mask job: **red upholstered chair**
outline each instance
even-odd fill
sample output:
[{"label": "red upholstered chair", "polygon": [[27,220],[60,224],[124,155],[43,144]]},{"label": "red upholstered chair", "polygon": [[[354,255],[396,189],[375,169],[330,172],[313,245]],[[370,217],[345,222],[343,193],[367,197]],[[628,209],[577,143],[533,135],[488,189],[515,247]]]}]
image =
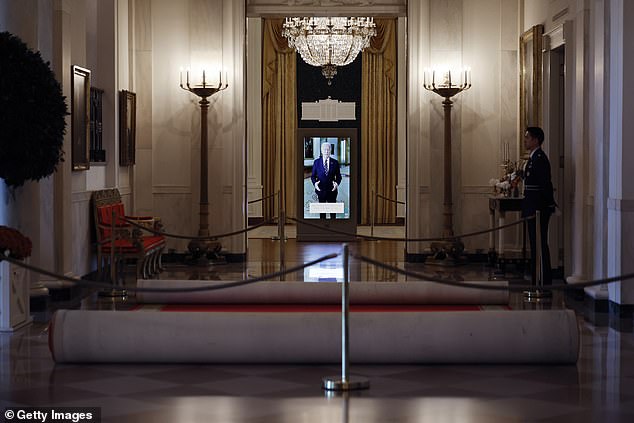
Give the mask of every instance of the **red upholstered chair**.
[{"label": "red upholstered chair", "polygon": [[123,203],[118,188],[95,191],[92,195],[92,201],[96,232],[98,270],[100,275],[104,275],[111,264],[129,259],[136,259],[136,277],[145,279],[155,275],[162,271],[161,256],[166,244],[164,236],[141,230],[127,222],[123,217],[136,222],[151,229],[160,230],[162,226],[159,218],[147,216],[126,216]]}]

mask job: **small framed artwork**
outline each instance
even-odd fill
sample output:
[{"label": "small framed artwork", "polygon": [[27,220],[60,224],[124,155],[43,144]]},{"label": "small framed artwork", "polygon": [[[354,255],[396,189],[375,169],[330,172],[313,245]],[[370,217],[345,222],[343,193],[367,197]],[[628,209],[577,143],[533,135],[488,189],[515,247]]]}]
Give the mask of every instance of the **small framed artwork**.
[{"label": "small framed artwork", "polygon": [[71,89],[71,133],[72,143],[71,152],[72,170],[76,171],[89,169],[90,165],[90,99],[91,71],[73,64],[72,68]]},{"label": "small framed artwork", "polygon": [[135,146],[136,124],[136,93],[124,90],[120,92],[120,106],[119,110],[120,116],[119,122],[120,126],[119,137],[119,160],[120,166],[130,166],[135,164]]},{"label": "small framed artwork", "polygon": [[543,25],[535,25],[520,36],[520,122],[519,145],[518,151],[524,151],[523,142],[523,138],[526,127],[531,126],[542,126],[542,45]]}]

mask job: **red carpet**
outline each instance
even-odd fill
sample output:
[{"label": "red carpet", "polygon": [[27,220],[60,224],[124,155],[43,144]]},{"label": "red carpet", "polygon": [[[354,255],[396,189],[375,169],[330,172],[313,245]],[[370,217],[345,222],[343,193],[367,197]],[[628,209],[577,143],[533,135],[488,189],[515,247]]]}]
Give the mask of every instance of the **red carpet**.
[{"label": "red carpet", "polygon": [[[215,305],[163,305],[159,311],[178,312],[278,312],[298,313],[337,312],[341,311],[341,305],[303,305],[281,304],[219,304]],[[481,311],[480,306],[472,305],[350,305],[350,312],[427,312],[450,311]]]}]

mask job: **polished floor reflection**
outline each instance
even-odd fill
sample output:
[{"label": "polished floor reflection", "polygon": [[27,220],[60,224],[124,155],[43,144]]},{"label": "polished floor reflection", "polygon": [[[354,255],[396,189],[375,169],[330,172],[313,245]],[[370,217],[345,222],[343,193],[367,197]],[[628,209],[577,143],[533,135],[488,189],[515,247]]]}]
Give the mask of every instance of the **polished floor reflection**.
[{"label": "polished floor reflection", "polygon": [[[581,333],[580,358],[576,365],[353,365],[351,371],[371,379],[371,389],[344,397],[325,395],[320,386],[321,377],[338,374],[340,368],[329,365],[166,365],[124,364],[56,365],[48,352],[46,322],[40,322],[12,334],[0,334],[0,406],[74,406],[101,407],[102,422],[457,422],[501,422],[524,421],[555,422],[634,422],[634,334],[592,325],[579,318]],[[195,267],[171,264],[161,279],[206,279],[232,280],[269,273],[280,269],[278,243],[267,239],[249,240],[248,262]],[[485,264],[473,264],[456,268],[433,268],[419,264],[403,263],[403,243],[382,241],[351,243],[351,249],[393,265],[450,279],[486,281],[496,276],[510,279],[512,283],[524,283],[523,274],[496,275]],[[285,253],[287,268],[341,249],[337,243],[309,244],[288,240]],[[83,308],[125,309],[135,305],[134,298],[108,299],[92,293],[76,305]],[[364,263],[352,263],[359,280],[405,280],[386,271],[374,269]],[[511,295],[511,308],[566,307],[563,296],[557,295],[551,304],[526,304],[520,295]],[[286,280],[311,280],[311,275],[301,270]],[[335,263],[328,271],[340,268]]]}]

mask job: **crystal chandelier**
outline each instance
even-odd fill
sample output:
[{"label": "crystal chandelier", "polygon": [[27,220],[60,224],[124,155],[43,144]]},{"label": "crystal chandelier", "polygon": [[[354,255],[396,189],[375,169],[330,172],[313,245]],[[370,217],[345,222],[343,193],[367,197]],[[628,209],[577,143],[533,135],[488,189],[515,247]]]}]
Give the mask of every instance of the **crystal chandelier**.
[{"label": "crystal chandelier", "polygon": [[296,49],[300,54],[304,61],[310,65],[322,67],[322,73],[330,85],[334,76],[337,72],[337,66],[345,66],[354,61],[360,51],[368,47],[371,37],[376,34],[375,24],[371,17],[305,17],[301,18],[295,17],[285,19],[282,35],[288,39],[289,47]]}]

